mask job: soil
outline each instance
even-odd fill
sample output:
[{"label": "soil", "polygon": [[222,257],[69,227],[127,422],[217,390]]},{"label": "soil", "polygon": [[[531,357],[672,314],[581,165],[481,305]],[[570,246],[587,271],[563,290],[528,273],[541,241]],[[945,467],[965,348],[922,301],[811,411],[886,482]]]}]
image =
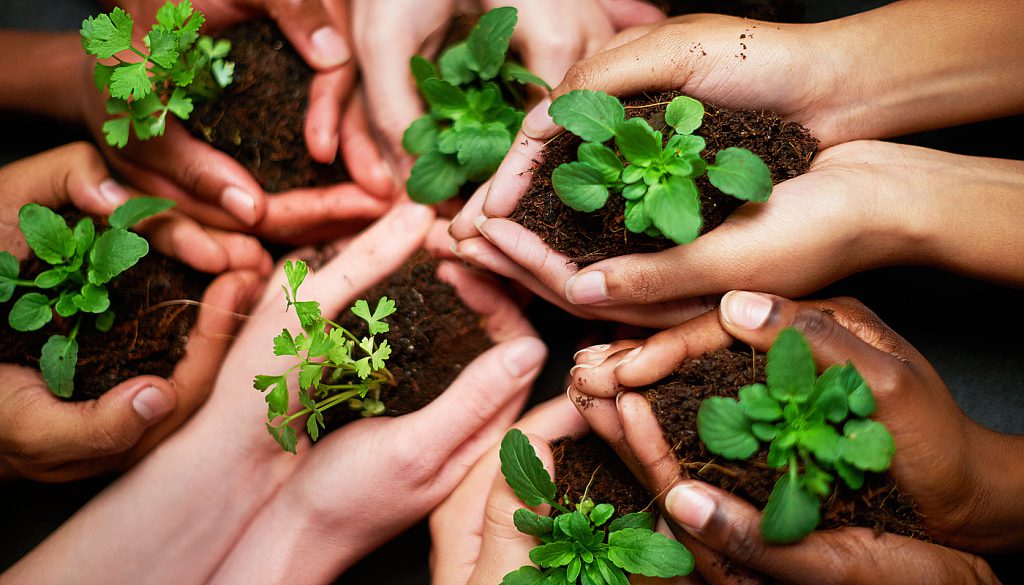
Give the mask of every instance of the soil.
[{"label": "soil", "polygon": [[[684,363],[677,373],[656,385],[643,390],[662,427],[665,438],[673,448],[682,466],[691,476],[733,493],[763,509],[776,480],[785,472],[766,466],[767,449],[760,451],[749,461],[729,461],[710,453],[699,440],[696,427],[697,412],[701,402],[709,396],[735,397],[742,385],[764,381],[765,357],[736,349],[713,352]],[[890,475],[868,473],[863,489],[852,491],[840,480],[836,480],[834,494],[822,505],[822,519],[819,529],[853,526],[869,527],[877,531],[925,539],[922,523],[912,501],[901,493]]]},{"label": "soil", "polygon": [[[568,132],[564,132],[549,141],[544,152],[544,160],[533,169],[530,186],[509,218],[539,235],[543,241],[581,267],[612,257],[636,253],[657,252],[676,246],[670,239],[629,232],[624,225],[625,199],[613,194],[604,208],[592,213],[577,212],[561,202],[551,185],[551,174],[558,165],[577,160],[577,149],[582,140]],[[713,160],[720,148],[741,147],[752,151],[768,163],[775,184],[805,173],[818,150],[819,143],[805,128],[794,122],[783,121],[780,116],[771,112],[730,110],[705,103],[705,117],[697,134],[705,138],[707,146],[702,155],[706,160]],[[697,179],[703,218],[702,234],[721,224],[743,202],[714,188],[705,176]],[[627,118],[642,117],[667,137],[671,136],[663,119],[666,105],[680,92],[666,92],[624,100]]]},{"label": "soil", "polygon": [[328,165],[316,162],[309,155],[305,141],[304,128],[313,71],[288,42],[274,23],[265,19],[244,23],[224,30],[217,37],[232,42],[229,59],[235,63],[234,80],[217,99],[197,104],[186,125],[192,133],[233,157],[247,169],[267,192],[279,192],[292,189],[332,185],[351,180],[340,160]]},{"label": "soil", "polygon": [[614,518],[631,513],[646,510],[657,514],[657,506],[652,506],[653,499],[636,479],[614,451],[596,435],[590,434],[578,439],[563,437],[552,442],[557,492],[560,499],[564,494],[573,504],[582,501],[584,492],[595,504],[606,503],[615,506]]},{"label": "soil", "polygon": [[[399,416],[422,408],[442,393],[471,361],[495,344],[484,330],[483,318],[464,305],[453,287],[436,278],[438,263],[426,251],[420,251],[386,281],[374,287],[361,296],[375,308],[378,297],[386,296],[395,301],[397,311],[387,319],[391,329],[384,335],[393,349],[386,365],[400,384],[397,388],[386,390],[382,398],[387,408],[386,416]],[[360,417],[342,404],[323,412],[328,431]],[[366,323],[347,311],[337,322],[359,337],[366,334]]]},{"label": "soil", "polygon": [[655,2],[670,16],[698,13],[716,13],[772,22],[799,22],[804,8],[792,0],[660,0]]},{"label": "soil", "polygon": [[[177,261],[163,256],[151,249],[148,255],[108,285],[111,306],[117,315],[112,329],[106,333],[99,332],[92,325],[91,316],[86,316],[78,333],[79,355],[71,401],[83,401],[97,398],[114,386],[132,377],[143,375],[169,377],[180,359],[184,356],[189,334],[198,316],[198,306],[173,302],[178,300],[200,301],[213,277],[197,272]],[[22,333],[10,328],[6,315],[10,306],[6,305],[0,324],[0,363],[11,363],[38,369],[41,348],[52,334],[69,334],[76,318],[63,319],[55,315],[54,320],[39,331]],[[50,267],[34,257],[21,263],[21,273],[31,278]],[[71,226],[82,216],[76,212],[64,212],[63,216]],[[98,229],[103,220],[96,220]]]}]

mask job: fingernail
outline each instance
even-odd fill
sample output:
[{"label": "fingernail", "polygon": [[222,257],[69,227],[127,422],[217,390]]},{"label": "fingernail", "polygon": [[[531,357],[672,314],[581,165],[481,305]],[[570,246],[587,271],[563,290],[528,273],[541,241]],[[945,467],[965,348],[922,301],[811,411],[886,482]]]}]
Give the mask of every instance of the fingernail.
[{"label": "fingernail", "polygon": [[608,297],[605,276],[601,271],[593,271],[575,275],[569,279],[566,285],[566,295],[569,301],[574,304],[592,304],[607,300]]},{"label": "fingernail", "polygon": [[771,299],[760,294],[742,291],[731,291],[724,296],[721,303],[722,314],[729,323],[743,329],[752,330],[759,328],[766,322],[770,314],[773,304]]},{"label": "fingernail", "polygon": [[585,353],[590,352],[596,353],[604,351],[610,348],[610,344],[601,344],[599,345],[591,346],[580,350],[575,353],[573,357],[574,360],[578,360],[579,356]]},{"label": "fingernail", "polygon": [[221,199],[221,203],[224,208],[235,217],[247,225],[254,225],[256,221],[255,198],[252,194],[236,186],[229,186],[222,191]]},{"label": "fingernail", "polygon": [[635,348],[628,352],[619,363],[618,366],[622,366],[627,364],[635,359],[641,352],[643,346]]},{"label": "fingernail", "polygon": [[699,531],[706,527],[715,510],[715,502],[704,490],[695,486],[686,484],[680,484],[671,490],[666,497],[666,509],[675,521],[688,528]]},{"label": "fingernail", "polygon": [[339,66],[349,61],[351,54],[350,49],[346,41],[339,33],[336,29],[330,26],[325,26],[315,31],[311,36],[311,42],[318,55],[322,62],[322,67],[334,67]]},{"label": "fingernail", "polygon": [[114,179],[109,178],[100,183],[99,187],[99,191],[104,200],[114,206],[119,206],[130,198],[130,195],[126,189]]},{"label": "fingernail", "polygon": [[457,245],[455,241],[450,239],[449,244],[449,248],[452,254],[458,256]]},{"label": "fingernail", "polygon": [[482,227],[482,226],[489,218],[485,215],[481,214],[474,219],[474,224],[479,231]]},{"label": "fingernail", "polygon": [[516,342],[506,349],[502,359],[503,364],[507,372],[514,377],[521,377],[533,369],[539,367],[546,353],[546,348],[540,340],[535,338],[527,338]]},{"label": "fingernail", "polygon": [[537,104],[528,114],[523,121],[522,128],[524,133],[531,138],[540,139],[544,137],[555,125],[553,120],[548,112],[551,102],[550,98],[546,97]]},{"label": "fingernail", "polygon": [[407,204],[395,214],[395,221],[399,229],[411,231],[419,229],[427,220],[431,216],[431,211],[429,207],[417,204]]},{"label": "fingernail", "polygon": [[152,422],[164,416],[172,409],[173,405],[172,401],[160,390],[153,386],[148,386],[143,389],[133,398],[132,405],[135,411],[147,421]]}]

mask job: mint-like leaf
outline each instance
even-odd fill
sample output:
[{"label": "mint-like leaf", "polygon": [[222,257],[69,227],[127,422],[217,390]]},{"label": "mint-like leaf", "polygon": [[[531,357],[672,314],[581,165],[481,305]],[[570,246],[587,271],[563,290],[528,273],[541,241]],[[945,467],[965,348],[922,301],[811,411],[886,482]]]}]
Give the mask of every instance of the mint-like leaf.
[{"label": "mint-like leaf", "polygon": [[650,185],[644,198],[644,209],[651,218],[654,225],[666,236],[678,244],[684,244],[693,241],[699,235],[702,223],[699,195],[693,181],[682,177],[671,176]]},{"label": "mint-like leaf", "polygon": [[734,147],[721,150],[716,156],[715,162],[707,168],[708,178],[713,185],[723,192],[743,200],[762,202],[768,200],[772,190],[772,183],[770,169],[759,157],[748,150]]},{"label": "mint-like leaf", "polygon": [[111,226],[117,228],[130,229],[143,220],[167,210],[175,206],[175,202],[169,199],[154,197],[137,197],[127,201],[117,208],[110,216],[108,221]]},{"label": "mint-like leaf", "polygon": [[761,527],[762,538],[767,542],[779,544],[786,544],[798,541],[814,530],[820,519],[818,499],[805,490],[799,481],[792,481],[790,475],[786,474],[777,481],[771,493],[762,518]]},{"label": "mint-like leaf", "polygon": [[517,9],[510,7],[500,7],[491,10],[481,16],[478,22],[471,31],[466,40],[466,44],[472,59],[471,64],[482,80],[489,80],[496,76],[505,60],[505,56],[517,21]]},{"label": "mint-like leaf", "polygon": [[552,174],[552,186],[563,202],[570,207],[578,211],[591,212],[603,207],[608,199],[609,193],[604,176],[601,171],[581,162],[572,162],[559,165]]},{"label": "mint-like leaf", "polygon": [[42,347],[40,362],[40,371],[50,390],[58,397],[67,398],[72,395],[74,387],[74,378],[78,355],[78,345],[75,340],[61,335],[52,335]]},{"label": "mint-like leaf", "polygon": [[431,151],[417,159],[412,169],[407,185],[407,192],[414,201],[424,204],[433,204],[449,199],[458,193],[459,188],[466,180],[466,173],[454,156],[443,154],[437,151]]},{"label": "mint-like leaf", "polygon": [[39,293],[26,293],[14,303],[8,318],[10,326],[17,331],[26,332],[40,329],[52,320],[52,311],[47,297]]},{"label": "mint-like leaf", "polygon": [[104,284],[133,266],[149,252],[149,245],[147,241],[134,233],[121,229],[114,228],[107,231],[97,237],[91,250],[89,256],[90,267],[88,273],[89,282],[95,285]]},{"label": "mint-like leaf", "polygon": [[659,533],[639,528],[627,528],[610,533],[608,540],[608,558],[612,563],[630,573],[647,576],[664,578],[687,575],[693,570],[695,563],[693,555],[682,544]]},{"label": "mint-like leaf", "polygon": [[587,90],[575,90],[556,98],[549,109],[549,113],[557,124],[586,141],[593,142],[606,142],[614,136],[617,129],[625,120],[625,111],[618,99],[602,92]]},{"label": "mint-like leaf", "polygon": [[517,429],[511,429],[506,434],[502,441],[499,451],[502,472],[508,485],[512,488],[518,498],[531,507],[544,503],[555,504],[556,487],[526,436]]},{"label": "mint-like leaf", "polygon": [[698,411],[697,420],[698,434],[709,450],[729,459],[745,459],[757,452],[759,444],[751,429],[751,423],[746,417],[742,406],[735,400],[723,397],[712,397],[703,401]]},{"label": "mint-like leaf", "polygon": [[52,265],[61,264],[74,254],[76,246],[73,233],[62,217],[46,207],[34,203],[23,206],[19,211],[19,226],[29,246],[39,258]]},{"label": "mint-like leaf", "polygon": [[703,105],[698,100],[685,96],[678,96],[671,101],[668,106],[665,113],[665,119],[666,123],[674,128],[676,132],[682,135],[687,135],[691,134],[701,126],[705,111]]}]

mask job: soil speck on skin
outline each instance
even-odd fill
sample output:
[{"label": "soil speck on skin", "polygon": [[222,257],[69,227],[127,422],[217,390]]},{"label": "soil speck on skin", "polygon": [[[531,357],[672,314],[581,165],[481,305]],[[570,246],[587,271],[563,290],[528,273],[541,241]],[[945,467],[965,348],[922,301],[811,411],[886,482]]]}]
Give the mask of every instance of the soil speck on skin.
[{"label": "soil speck on skin", "polygon": [[647,509],[656,514],[657,506],[651,504],[653,499],[609,446],[596,435],[590,434],[578,439],[567,437],[559,438],[551,443],[555,467],[555,481],[559,498],[567,494],[573,504],[579,503],[585,493],[595,504],[606,503],[615,506],[614,518]]}]

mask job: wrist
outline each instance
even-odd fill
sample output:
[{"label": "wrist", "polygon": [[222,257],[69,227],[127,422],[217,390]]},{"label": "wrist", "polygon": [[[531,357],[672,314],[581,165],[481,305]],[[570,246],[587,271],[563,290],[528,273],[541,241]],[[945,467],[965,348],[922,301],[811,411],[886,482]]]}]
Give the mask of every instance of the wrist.
[{"label": "wrist", "polygon": [[974,480],[972,492],[968,496],[973,504],[971,518],[973,527],[961,536],[969,541],[968,548],[977,552],[1010,553],[1024,552],[1024,532],[1020,531],[1024,523],[1024,501],[1020,498],[1024,491],[1024,471],[1020,464],[1024,457],[1024,436],[1005,435],[979,426],[979,437],[971,445],[972,476]]}]

